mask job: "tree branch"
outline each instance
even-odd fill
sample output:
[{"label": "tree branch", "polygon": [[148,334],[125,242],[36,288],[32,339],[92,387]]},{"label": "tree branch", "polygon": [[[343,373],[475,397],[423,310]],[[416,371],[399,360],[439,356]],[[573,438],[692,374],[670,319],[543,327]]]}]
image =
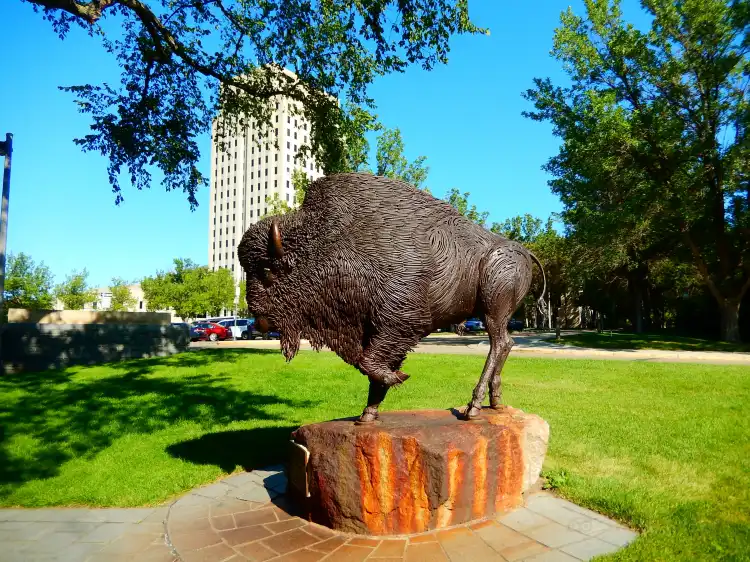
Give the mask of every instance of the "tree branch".
[{"label": "tree branch", "polygon": [[[180,42],[149,7],[139,0],[93,0],[87,3],[76,2],[75,0],[27,0],[30,2],[52,10],[59,10],[64,11],[93,25],[101,18],[105,9],[117,5],[130,10],[140,21],[153,40],[156,48],[165,59],[174,54],[185,64],[202,75],[213,78],[225,85],[234,87],[252,96],[267,99],[279,95],[286,95],[299,100],[301,96],[298,90],[299,81],[291,81],[287,87],[263,89],[259,89],[233,77],[225,75],[195,58],[184,44]],[[224,8],[223,13],[236,25],[236,20],[228,16]]]},{"label": "tree branch", "polygon": [[119,3],[119,0],[93,0],[87,3],[83,3],[72,0],[29,0],[30,2],[51,10],[61,10],[66,12],[85,21],[91,25],[95,24],[101,17],[105,9]]}]

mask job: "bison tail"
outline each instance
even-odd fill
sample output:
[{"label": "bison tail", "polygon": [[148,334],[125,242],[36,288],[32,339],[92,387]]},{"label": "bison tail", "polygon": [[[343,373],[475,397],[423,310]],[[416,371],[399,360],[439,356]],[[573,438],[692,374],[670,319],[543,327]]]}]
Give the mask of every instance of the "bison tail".
[{"label": "bison tail", "polygon": [[529,252],[530,256],[534,262],[538,265],[543,277],[543,289],[541,294],[537,301],[537,304],[543,315],[545,308],[545,302],[544,297],[546,290],[546,278],[545,273],[543,267],[541,263],[535,255],[531,252]]}]

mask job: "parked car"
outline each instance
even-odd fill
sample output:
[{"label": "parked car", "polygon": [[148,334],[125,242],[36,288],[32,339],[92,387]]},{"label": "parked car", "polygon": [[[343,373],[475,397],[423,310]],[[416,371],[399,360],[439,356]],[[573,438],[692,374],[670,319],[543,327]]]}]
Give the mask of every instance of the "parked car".
[{"label": "parked car", "polygon": [[204,340],[216,341],[221,340],[226,340],[229,336],[229,331],[223,326],[219,324],[211,322],[198,322],[191,327],[191,341]]},{"label": "parked car", "polygon": [[524,325],[523,321],[515,319],[511,319],[508,324],[508,329],[512,331],[518,331],[523,330],[524,326]]},{"label": "parked car", "polygon": [[464,332],[469,333],[481,332],[485,331],[485,327],[482,321],[476,318],[467,320],[464,324]]},{"label": "parked car", "polygon": [[250,339],[260,338],[265,339],[280,339],[280,334],[275,331],[270,331],[266,333],[262,333],[256,328],[254,319],[249,319],[248,322],[248,333]]},{"label": "parked car", "polygon": [[241,339],[245,340],[249,339],[248,326],[250,322],[248,319],[227,319],[216,322],[226,328],[229,332],[230,337],[237,339]]}]

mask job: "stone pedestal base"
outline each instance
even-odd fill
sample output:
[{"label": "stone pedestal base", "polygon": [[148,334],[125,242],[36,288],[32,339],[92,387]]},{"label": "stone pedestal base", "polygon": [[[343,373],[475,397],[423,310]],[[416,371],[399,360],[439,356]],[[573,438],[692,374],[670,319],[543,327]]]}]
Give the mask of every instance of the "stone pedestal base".
[{"label": "stone pedestal base", "polygon": [[353,418],[303,426],[292,434],[293,448],[290,470],[289,492],[300,501],[308,519],[340,531],[372,535],[387,535],[415,533],[442,528],[493,515],[520,505],[523,493],[537,481],[546,452],[549,434],[549,425],[537,416],[508,407],[500,411],[485,408],[478,420],[464,421],[448,410],[402,411],[381,413],[379,421],[366,425],[354,425]]}]

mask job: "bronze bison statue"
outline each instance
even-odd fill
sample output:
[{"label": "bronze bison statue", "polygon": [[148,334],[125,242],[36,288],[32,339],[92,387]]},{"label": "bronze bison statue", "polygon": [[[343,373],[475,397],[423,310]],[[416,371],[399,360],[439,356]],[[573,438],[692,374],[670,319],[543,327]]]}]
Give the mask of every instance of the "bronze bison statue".
[{"label": "bronze bison statue", "polygon": [[501,370],[513,343],[507,331],[508,321],[530,289],[533,262],[542,265],[523,245],[494,234],[460,215],[451,205],[400,181],[372,175],[352,173],[326,176],[311,183],[301,208],[282,216],[265,218],[247,229],[238,247],[238,256],[245,273],[247,304],[262,330],[273,328],[280,332],[282,353],[290,361],[298,351],[301,338],[307,339],[316,350],[326,346],[369,378],[368,402],[358,421],[362,423],[377,420],[379,407],[389,388],[410,378],[400,370],[407,353],[432,331],[476,316],[484,319],[491,346],[485,366],[471,400],[461,413],[468,419],[479,415],[488,385],[491,408],[501,408]]}]

